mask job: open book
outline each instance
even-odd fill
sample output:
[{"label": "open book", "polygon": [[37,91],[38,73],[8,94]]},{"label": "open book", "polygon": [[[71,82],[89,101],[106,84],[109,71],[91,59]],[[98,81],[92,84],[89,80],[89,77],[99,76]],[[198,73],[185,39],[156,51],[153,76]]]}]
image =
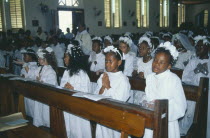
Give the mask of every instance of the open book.
[{"label": "open book", "polygon": [[22,113],[20,112],[18,113],[12,114],[7,116],[1,117],[0,118],[0,132],[12,129],[18,128],[24,126],[26,126],[28,121],[29,120],[25,120],[23,117]]}]

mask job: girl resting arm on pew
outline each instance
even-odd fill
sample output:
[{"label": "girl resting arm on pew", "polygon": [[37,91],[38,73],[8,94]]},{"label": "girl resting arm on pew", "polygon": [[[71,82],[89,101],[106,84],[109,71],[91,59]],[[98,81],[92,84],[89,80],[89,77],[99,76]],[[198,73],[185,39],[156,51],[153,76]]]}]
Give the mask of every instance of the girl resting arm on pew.
[{"label": "girl resting arm on pew", "polygon": [[[123,67],[121,64],[122,64],[122,54],[121,50],[118,49],[113,47],[114,46],[109,46],[103,50],[106,54],[105,61],[105,67],[107,72],[101,75],[97,82],[98,85],[97,86],[95,93],[98,94],[111,97],[113,99],[114,99],[126,102],[129,98],[130,86],[128,78],[122,73]],[[97,124],[96,131],[96,137],[99,138],[113,138],[120,137],[120,133],[118,132],[103,126]]]},{"label": "girl resting arm on pew", "polygon": [[[85,58],[84,54],[78,44],[69,44],[64,57],[64,62],[67,68],[64,73],[62,78],[60,86],[69,89],[71,89],[87,93],[91,92],[90,91],[90,80],[88,75],[87,74],[89,68],[87,60]],[[89,120],[84,119],[76,116],[67,112],[64,112],[64,117],[66,126],[67,136],[70,138],[90,138],[92,137],[90,124]]]},{"label": "girl resting arm on pew", "polygon": [[[38,57],[38,61],[41,66],[38,69],[36,73],[36,77],[37,81],[53,85],[57,85],[57,76],[55,70],[57,70],[57,68],[56,59],[52,48],[48,47],[44,49],[39,49],[37,53]],[[33,124],[36,126],[44,126],[48,127],[50,126],[49,117],[49,106],[45,104],[35,101],[34,109],[34,113]]]},{"label": "girl resting arm on pew", "polygon": [[[152,69],[154,73],[150,74],[146,79],[146,86],[145,91],[146,95],[145,98],[148,103],[157,99],[168,99],[169,101],[169,105],[168,132],[168,137],[171,138],[180,138],[178,119],[184,116],[186,109],[186,99],[184,93],[184,92],[181,81],[177,75],[169,71],[174,62],[174,60],[176,60],[178,56],[178,52],[174,46],[169,42],[165,42],[165,43],[160,44],[159,48],[156,50],[154,60],[152,65]],[[153,136],[153,131],[146,128],[144,138],[152,138]]]}]

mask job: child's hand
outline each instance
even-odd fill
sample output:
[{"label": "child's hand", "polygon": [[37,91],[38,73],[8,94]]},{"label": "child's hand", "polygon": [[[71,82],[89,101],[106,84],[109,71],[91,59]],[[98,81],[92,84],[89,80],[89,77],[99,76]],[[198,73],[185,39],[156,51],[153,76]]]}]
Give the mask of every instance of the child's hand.
[{"label": "child's hand", "polygon": [[65,88],[70,89],[74,89],[74,88],[71,84],[67,82],[64,87]]},{"label": "child's hand", "polygon": [[107,73],[104,73],[102,80],[102,86],[106,88],[106,89],[110,89],[111,88],[110,83],[110,81]]},{"label": "child's hand", "polygon": [[144,72],[139,72],[139,76],[138,74],[139,78],[144,78]]},{"label": "child's hand", "polygon": [[136,77],[138,73],[137,74],[137,70],[135,70],[132,72],[132,76],[135,77]]}]

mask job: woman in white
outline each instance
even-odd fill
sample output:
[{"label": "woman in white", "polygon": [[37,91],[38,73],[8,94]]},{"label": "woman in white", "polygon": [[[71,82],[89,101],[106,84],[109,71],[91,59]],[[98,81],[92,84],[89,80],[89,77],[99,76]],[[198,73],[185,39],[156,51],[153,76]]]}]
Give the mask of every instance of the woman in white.
[{"label": "woman in white", "polygon": [[[137,70],[134,70],[133,74],[134,78],[136,76],[140,78],[144,78],[145,79],[148,75],[152,73],[152,65],[153,59],[151,55],[152,49],[153,51],[153,46],[149,37],[144,36],[139,39],[138,47],[139,45],[139,50],[140,58],[137,59]],[[135,90],[130,92],[133,92],[133,103],[135,104],[139,104],[141,97],[144,96],[145,92]]]},{"label": "woman in white", "polygon": [[[180,138],[180,133],[179,128],[178,119],[184,116],[186,109],[186,99],[184,93],[184,92],[181,81],[177,75],[169,71],[174,62],[174,60],[176,60],[178,56],[178,52],[174,46],[169,43],[171,42],[166,42],[161,44],[160,45],[156,51],[155,54],[154,60],[152,66],[153,73],[147,76],[146,81],[146,86],[145,90],[146,96],[143,98],[145,98],[142,103],[143,103],[147,102],[149,107],[152,107],[151,103],[155,101],[157,99],[168,99],[169,104],[168,109],[169,109],[168,116],[168,137],[171,138]],[[145,129],[145,131],[144,138],[152,138],[153,136],[153,131],[149,129]]]},{"label": "woman in white", "polygon": [[187,36],[183,34],[179,33],[173,36],[172,41],[173,44],[177,49],[179,53],[178,59],[175,64],[174,66],[175,68],[182,69],[183,70],[186,66],[191,58],[192,58],[195,53],[195,49],[194,48],[191,44]]},{"label": "woman in white", "polygon": [[[113,99],[122,101],[126,102],[129,98],[130,86],[128,78],[122,73],[122,70],[123,68],[121,64],[122,64],[122,53],[119,49],[115,48],[112,46],[108,46],[108,47],[104,49],[104,51],[106,54],[105,64],[106,70],[107,72],[101,75],[97,82],[97,84],[98,84],[96,89],[95,94],[100,94],[102,95],[111,97]],[[120,133],[114,130],[108,128],[104,126],[97,124],[96,131],[96,138],[116,138],[120,137]]]},{"label": "woman in white", "polygon": [[[210,45],[210,43],[207,39],[206,36],[198,36],[196,37],[195,38],[195,43],[196,53],[197,57],[190,60],[188,64],[184,70],[183,73],[182,77],[182,81],[188,84],[198,86],[200,81],[201,76],[202,77],[206,77],[210,78],[210,62],[208,54],[208,49]],[[191,101],[187,101],[188,106],[186,114],[183,119],[179,122],[181,130],[181,134],[184,135],[186,134],[193,122],[195,107],[195,102]]]},{"label": "woman in white", "polygon": [[[82,51],[79,46],[75,46],[71,44],[69,44],[67,50],[65,54],[64,61],[67,68],[64,73],[62,78],[60,86],[65,88],[79,91],[87,93],[90,92],[90,80],[88,75],[87,74],[89,67],[87,61],[84,57],[84,55]],[[64,116],[65,120],[67,135],[70,138],[91,138],[91,129],[89,120],[87,120],[69,113],[68,112],[64,112]]]},{"label": "woman in white", "polygon": [[89,58],[89,62],[91,63],[90,70],[94,72],[103,72],[105,68],[105,57],[101,50],[102,44],[102,39],[99,37],[94,37],[92,40],[92,51]]},{"label": "woman in white", "polygon": [[[24,56],[23,55],[24,62],[19,62],[19,64],[22,64],[21,76],[25,78],[30,78],[28,79],[36,80],[36,72],[38,68],[37,63],[37,57],[35,51],[31,50],[33,49],[28,49],[26,50],[22,50],[21,52]],[[27,115],[33,118],[34,116],[34,103],[35,101],[29,98],[26,98],[25,96],[24,100],[25,104],[25,108],[26,114]]]},{"label": "woman in white", "polygon": [[123,73],[127,76],[132,76],[132,74],[134,67],[134,62],[136,55],[132,52],[130,52],[130,49],[132,44],[132,40],[130,38],[126,37],[120,37],[119,40],[119,48],[123,53],[123,59],[125,63],[124,64],[124,68]]},{"label": "woman in white", "polygon": [[[56,67],[57,69],[56,59],[52,48],[48,47],[45,49],[39,49],[37,53],[38,57],[38,61],[41,66],[40,66],[36,72],[36,78],[39,82],[53,85],[57,85],[57,76],[55,71],[57,70]],[[45,104],[35,101],[34,109],[34,113],[33,124],[36,126],[44,126],[48,127],[50,126],[49,115],[49,106]]]}]

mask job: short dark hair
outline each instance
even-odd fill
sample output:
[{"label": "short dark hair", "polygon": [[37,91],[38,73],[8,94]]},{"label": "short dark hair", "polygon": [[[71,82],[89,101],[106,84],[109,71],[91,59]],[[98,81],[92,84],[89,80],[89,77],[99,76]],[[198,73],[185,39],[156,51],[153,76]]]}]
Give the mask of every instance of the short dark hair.
[{"label": "short dark hair", "polygon": [[171,64],[173,66],[174,65],[176,61],[171,54],[169,50],[168,50],[164,47],[161,47],[157,48],[155,52],[155,56],[160,53],[164,53],[169,56],[169,64]]}]

